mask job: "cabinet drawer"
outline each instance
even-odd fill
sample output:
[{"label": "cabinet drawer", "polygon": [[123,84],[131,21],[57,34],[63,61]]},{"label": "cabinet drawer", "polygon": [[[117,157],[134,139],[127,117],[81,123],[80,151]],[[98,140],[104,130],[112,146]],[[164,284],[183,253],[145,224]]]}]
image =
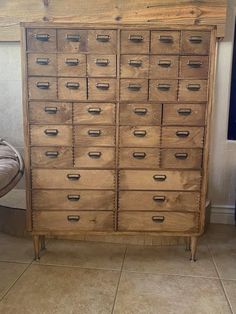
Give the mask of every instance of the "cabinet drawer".
[{"label": "cabinet drawer", "polygon": [[180,77],[187,78],[192,78],[207,79],[208,77],[209,60],[208,56],[181,56],[180,59]]},{"label": "cabinet drawer", "polygon": [[94,78],[90,78],[88,81],[88,98],[89,100],[98,101],[114,101],[116,98],[116,79],[108,79],[104,78],[98,79]]},{"label": "cabinet drawer", "polygon": [[75,159],[75,167],[86,168],[114,168],[115,166],[115,149],[110,147],[75,147],[74,157]]},{"label": "cabinet drawer", "polygon": [[151,53],[154,54],[179,54],[180,46],[180,32],[176,31],[151,31]]},{"label": "cabinet drawer", "polygon": [[58,32],[58,51],[68,52],[75,53],[82,52],[86,52],[87,50],[87,30],[65,29],[59,29]]},{"label": "cabinet drawer", "polygon": [[56,30],[54,29],[38,29],[35,28],[31,29],[27,29],[27,51],[46,52],[56,52]]},{"label": "cabinet drawer", "polygon": [[120,146],[123,147],[159,147],[160,145],[160,127],[154,126],[121,126],[120,129]]},{"label": "cabinet drawer", "polygon": [[116,55],[102,55],[96,54],[98,55],[89,55],[87,56],[87,60],[88,76],[93,77],[116,77]]},{"label": "cabinet drawer", "polygon": [[177,99],[177,91],[178,81],[176,80],[150,80],[149,87],[149,99],[152,101],[176,101]]},{"label": "cabinet drawer", "polygon": [[72,122],[72,104],[67,103],[45,102],[30,102],[29,104],[29,108],[30,122],[33,123],[46,123],[51,124],[49,123],[58,124],[62,123],[65,124],[71,124]]},{"label": "cabinet drawer", "polygon": [[61,189],[62,187],[65,189],[98,189],[96,190],[105,189],[114,189],[114,170],[80,170],[82,169],[74,170],[70,169],[66,170],[57,169],[53,169],[49,171],[48,169],[33,169],[32,174],[32,185],[33,189],[43,188],[48,189]]},{"label": "cabinet drawer", "polygon": [[113,191],[86,190],[32,190],[32,204],[33,210],[114,210],[115,195]]},{"label": "cabinet drawer", "polygon": [[179,62],[179,57],[177,56],[157,55],[151,55],[150,58],[150,78],[157,79],[155,78],[162,79],[171,79],[178,78]]},{"label": "cabinet drawer", "polygon": [[88,125],[84,126],[82,125],[80,126],[75,126],[74,130],[75,134],[75,145],[92,146],[114,146],[115,144],[115,127],[109,126],[100,126]]},{"label": "cabinet drawer", "polygon": [[135,30],[124,30],[122,31],[121,32],[121,53],[124,54],[126,53],[129,54],[135,53],[140,54],[149,53],[149,46],[150,38],[149,31]]},{"label": "cabinet drawer", "polygon": [[67,125],[31,125],[30,131],[31,141],[31,145],[40,146],[49,146],[53,145],[60,146],[72,146],[72,127]]},{"label": "cabinet drawer", "polygon": [[35,230],[46,231],[82,231],[109,231],[113,230],[113,213],[108,211],[109,212],[93,211],[68,211],[64,212],[62,211],[58,212],[48,211],[35,211],[33,214],[33,226]]},{"label": "cabinet drawer", "polygon": [[149,231],[172,232],[197,232],[198,228],[199,216],[195,213],[163,212],[155,213],[157,212],[142,212],[144,213],[136,212],[121,212],[119,216],[119,222],[118,231]]},{"label": "cabinet drawer", "polygon": [[52,76],[57,75],[57,63],[56,54],[29,53],[28,56],[27,60],[28,66],[28,75],[34,75],[38,76],[39,75],[48,76]]},{"label": "cabinet drawer", "polygon": [[121,66],[120,71],[122,79],[123,78],[148,78],[149,64],[149,56],[147,55],[121,55]]},{"label": "cabinet drawer", "polygon": [[164,104],[163,109],[163,124],[166,125],[188,125],[203,126],[205,123],[205,104]]},{"label": "cabinet drawer", "polygon": [[121,148],[119,154],[119,167],[122,168],[159,168],[160,152],[158,148],[144,148],[146,149],[140,148]]},{"label": "cabinet drawer", "polygon": [[199,211],[200,201],[200,193],[196,192],[187,192],[153,191],[120,191],[119,196],[119,210],[122,211],[173,211],[171,210],[180,211]]},{"label": "cabinet drawer", "polygon": [[82,100],[82,101],[87,99],[87,97],[86,78],[76,78],[72,77],[74,78],[59,78],[58,81],[58,95],[59,99],[78,100]]},{"label": "cabinet drawer", "polygon": [[164,168],[173,168],[192,169],[200,169],[202,165],[202,149],[184,149],[180,148],[178,149],[162,149],[161,152],[161,167]]},{"label": "cabinet drawer", "polygon": [[181,50],[183,54],[188,54],[205,55],[209,54],[210,46],[210,32],[196,31],[183,31],[182,33],[182,37]]},{"label": "cabinet drawer", "polygon": [[203,102],[207,101],[207,80],[180,80],[179,83],[179,101],[183,101],[188,102],[186,101],[192,102],[190,101],[199,102]]},{"label": "cabinet drawer", "polygon": [[31,163],[33,168],[68,168],[73,167],[72,148],[70,147],[65,147],[50,146],[46,147],[32,147],[31,150]]},{"label": "cabinet drawer", "polygon": [[99,124],[103,125],[104,124],[115,124],[115,104],[109,103],[91,103],[87,104],[74,104],[74,123],[77,124]]},{"label": "cabinet drawer", "polygon": [[29,99],[57,99],[57,82],[56,78],[50,77],[30,77],[28,81],[29,97]]},{"label": "cabinet drawer", "polygon": [[83,54],[66,54],[62,53],[64,54],[58,54],[58,76],[62,76],[77,77],[86,76],[86,56]]},{"label": "cabinet drawer", "polygon": [[148,80],[144,79],[121,79],[120,82],[120,95],[121,101],[147,101],[148,97]]},{"label": "cabinet drawer", "polygon": [[160,125],[161,123],[161,116],[162,112],[160,104],[120,104],[120,124],[123,125]]},{"label": "cabinet drawer", "polygon": [[169,171],[159,170],[155,171],[151,170],[120,170],[120,189],[123,190],[180,190],[199,191],[200,189],[201,175],[200,171]]},{"label": "cabinet drawer", "polygon": [[88,31],[88,48],[89,52],[103,53],[106,54],[116,54],[117,48],[117,34],[116,30],[104,30],[100,29],[102,30],[92,30]]},{"label": "cabinet drawer", "polygon": [[162,130],[162,147],[165,148],[177,148],[181,147],[183,148],[187,147],[192,148],[203,147],[204,127],[163,127]]}]

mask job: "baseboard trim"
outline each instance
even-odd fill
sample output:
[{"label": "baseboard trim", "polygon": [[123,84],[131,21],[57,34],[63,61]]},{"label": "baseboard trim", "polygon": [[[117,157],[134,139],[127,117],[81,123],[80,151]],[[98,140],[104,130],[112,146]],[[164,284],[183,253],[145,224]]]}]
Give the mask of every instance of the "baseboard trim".
[{"label": "baseboard trim", "polygon": [[213,223],[228,224],[235,225],[235,207],[232,205],[211,205],[211,209],[210,222]]}]

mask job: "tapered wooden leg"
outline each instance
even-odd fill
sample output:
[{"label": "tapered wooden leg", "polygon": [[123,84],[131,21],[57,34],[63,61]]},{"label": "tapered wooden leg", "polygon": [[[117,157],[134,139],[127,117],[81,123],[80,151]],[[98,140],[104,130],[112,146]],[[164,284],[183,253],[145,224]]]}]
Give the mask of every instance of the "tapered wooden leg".
[{"label": "tapered wooden leg", "polygon": [[39,260],[40,258],[40,239],[39,235],[34,235],[33,238],[34,246],[35,260]]},{"label": "tapered wooden leg", "polygon": [[187,251],[191,251],[191,245],[190,247],[191,239],[190,237],[186,237],[185,240],[185,246],[186,244],[185,250]]},{"label": "tapered wooden leg", "polygon": [[190,260],[195,262],[197,260],[196,257],[197,245],[198,237],[194,236],[192,236],[191,239],[190,247],[191,249],[191,253]]},{"label": "tapered wooden leg", "polygon": [[40,236],[40,238],[41,250],[45,250],[46,249],[45,236],[44,235]]}]

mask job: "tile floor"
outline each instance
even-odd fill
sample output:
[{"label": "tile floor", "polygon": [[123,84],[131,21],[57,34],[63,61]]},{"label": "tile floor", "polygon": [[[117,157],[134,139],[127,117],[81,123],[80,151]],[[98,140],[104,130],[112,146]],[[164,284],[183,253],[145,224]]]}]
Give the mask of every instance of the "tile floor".
[{"label": "tile floor", "polygon": [[0,314],[52,314],[56,313],[71,314],[104,314],[108,313],[123,314],[167,314],[171,313],[202,314],[217,314],[236,313],[236,227],[227,225],[211,225],[208,231],[201,240],[198,253],[198,261],[195,263],[188,260],[189,252],[185,252],[184,246],[159,247],[155,246],[142,246],[60,240],[48,240],[47,249],[39,262],[33,261],[32,241],[0,234]]}]

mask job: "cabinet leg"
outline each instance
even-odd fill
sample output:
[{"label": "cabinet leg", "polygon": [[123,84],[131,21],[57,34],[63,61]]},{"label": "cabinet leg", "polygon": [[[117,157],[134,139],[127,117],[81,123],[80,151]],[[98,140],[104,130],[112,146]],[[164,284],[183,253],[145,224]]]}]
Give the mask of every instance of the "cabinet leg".
[{"label": "cabinet leg", "polygon": [[46,249],[45,236],[44,235],[40,236],[40,238],[41,250],[45,250]]},{"label": "cabinet leg", "polygon": [[186,237],[185,240],[185,246],[186,244],[185,249],[187,251],[191,251],[191,247],[190,242],[191,244],[191,238],[190,237]]},{"label": "cabinet leg", "polygon": [[33,236],[34,250],[35,256],[35,260],[39,260],[40,258],[40,237],[39,235],[35,235]]},{"label": "cabinet leg", "polygon": [[190,260],[195,262],[197,260],[196,257],[197,245],[198,237],[194,236],[191,236],[191,244],[190,242],[191,253]]}]

